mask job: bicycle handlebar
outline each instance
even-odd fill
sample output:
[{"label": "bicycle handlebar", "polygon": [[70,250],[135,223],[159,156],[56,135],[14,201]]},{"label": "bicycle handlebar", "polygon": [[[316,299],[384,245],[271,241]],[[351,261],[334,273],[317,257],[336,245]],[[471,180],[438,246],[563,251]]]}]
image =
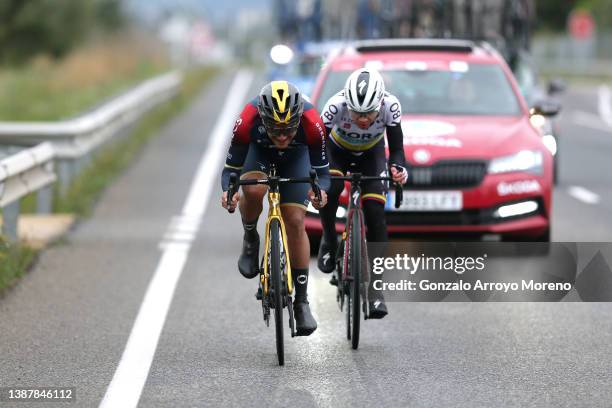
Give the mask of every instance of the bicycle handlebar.
[{"label": "bicycle handlebar", "polygon": [[[331,176],[331,180],[339,180],[348,181],[352,183],[360,183],[370,181],[388,181],[392,182],[394,187],[395,193],[395,202],[394,204],[396,209],[400,208],[401,204],[403,200],[403,188],[402,184],[393,181],[392,177],[370,176],[362,176],[361,173],[352,173],[348,176]],[[401,166],[393,165],[395,167],[404,169]]]},{"label": "bicycle handlebar", "polygon": [[[228,192],[228,212],[233,213],[236,209],[229,204],[233,196],[237,193],[240,185],[258,185],[262,184],[267,185],[271,184],[269,178],[261,179],[251,179],[239,180],[237,173],[230,173],[230,178]],[[276,177],[276,181],[279,183],[309,183],[318,201],[321,201],[321,189],[319,185],[316,171],[312,168],[309,173],[309,177],[286,178]]]}]

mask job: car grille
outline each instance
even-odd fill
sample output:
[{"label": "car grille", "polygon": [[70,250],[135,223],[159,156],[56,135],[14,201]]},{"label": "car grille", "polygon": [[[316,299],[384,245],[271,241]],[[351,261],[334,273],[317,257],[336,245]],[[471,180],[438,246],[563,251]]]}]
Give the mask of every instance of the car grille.
[{"label": "car grille", "polygon": [[423,188],[464,188],[478,186],[485,177],[487,166],[485,161],[447,161],[437,163],[431,166],[409,166],[409,179],[407,185],[408,187]]}]

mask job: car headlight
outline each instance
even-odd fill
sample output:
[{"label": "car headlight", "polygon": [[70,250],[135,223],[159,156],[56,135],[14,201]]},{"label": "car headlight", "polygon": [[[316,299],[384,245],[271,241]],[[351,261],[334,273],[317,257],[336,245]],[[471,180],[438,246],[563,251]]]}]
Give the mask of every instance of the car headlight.
[{"label": "car headlight", "polygon": [[489,164],[488,173],[493,174],[516,172],[528,172],[536,174],[542,174],[543,168],[543,156],[540,151],[523,150],[518,153],[511,155],[493,159]]},{"label": "car headlight", "polygon": [[546,124],[547,120],[545,116],[537,114],[535,114],[530,117],[530,121],[533,126],[537,129],[539,130],[543,128]]},{"label": "car headlight", "polygon": [[285,65],[289,63],[293,58],[294,54],[291,48],[283,44],[278,44],[271,48],[270,53],[270,57],[274,63],[281,65]]}]

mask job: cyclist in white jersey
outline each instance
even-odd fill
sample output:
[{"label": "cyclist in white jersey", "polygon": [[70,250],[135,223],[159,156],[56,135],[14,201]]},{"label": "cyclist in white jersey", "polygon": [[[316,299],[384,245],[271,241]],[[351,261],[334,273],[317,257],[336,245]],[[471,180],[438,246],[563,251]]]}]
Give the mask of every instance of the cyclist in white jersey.
[{"label": "cyclist in white jersey", "polygon": [[[328,157],[330,165],[330,174],[343,175],[348,171],[361,173],[366,176],[379,176],[387,174],[387,164],[384,139],[386,132],[389,151],[389,166],[394,181],[404,184],[408,176],[405,167],[405,157],[403,147],[403,135],[401,125],[401,106],[399,100],[393,95],[386,92],[383,79],[376,70],[363,68],[351,73],[343,90],[331,97],[322,111],[322,117],[328,136]],[[323,232],[318,257],[318,268],[328,274],[334,270],[337,244],[337,235],[335,223],[338,200],[344,185],[342,181],[333,181],[328,194],[328,205],[320,210]],[[386,200],[386,183],[378,181],[363,183],[362,193],[363,207],[367,229],[367,241],[372,242],[387,242],[388,238],[384,211]],[[382,293],[370,289],[370,318],[381,318],[388,314]]]}]

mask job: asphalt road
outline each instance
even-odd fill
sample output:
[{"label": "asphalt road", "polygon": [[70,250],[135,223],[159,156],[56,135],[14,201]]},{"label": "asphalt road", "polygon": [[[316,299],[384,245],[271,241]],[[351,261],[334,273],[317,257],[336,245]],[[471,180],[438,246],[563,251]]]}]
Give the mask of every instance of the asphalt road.
[{"label": "asphalt road", "polygon": [[[234,263],[241,243],[240,220],[220,208],[215,190],[182,270],[140,399],[139,407],[259,406],[332,407],[342,406],[425,407],[536,406],[540,407],[609,406],[612,399],[612,305],[603,303],[390,303],[390,315],[382,321],[365,321],[359,351],[352,351],[344,336],[344,315],[340,313],[327,278],[311,263],[311,303],[320,327],[310,338],[286,339],[286,367],[276,366],[273,330],[262,325],[260,305],[254,299],[256,283],[241,278]],[[123,176],[104,195],[90,219],[80,222],[64,242],[45,251],[35,268],[0,301],[0,386],[71,386],[77,389],[76,406],[99,406],[117,369],[142,301],[161,257],[160,243],[173,219],[179,215],[209,136],[220,113],[219,95],[225,95],[233,78],[228,73],[212,83],[190,109],[167,126]],[[612,129],[603,123],[588,127],[575,117],[576,110],[598,115],[596,88],[580,88],[567,91],[561,123],[561,181],[554,198],[553,240],[564,241],[612,241],[612,173],[609,169],[612,149]],[[584,194],[575,196],[576,186],[598,197],[585,203]],[[59,406],[37,402],[13,404],[18,407]],[[254,95],[262,82],[255,80],[248,95]]]},{"label": "asphalt road", "polygon": [[[612,217],[612,164],[610,160],[612,149],[612,128],[600,118],[598,106],[599,102],[597,87],[583,87],[570,88],[563,98],[563,111],[560,117],[561,139],[559,147],[560,169],[560,182],[554,194],[552,240],[557,241],[593,241],[608,242],[612,241],[612,229],[610,221]],[[570,193],[575,186],[594,194],[595,203],[578,199]],[[590,119],[585,126],[585,118]]]}]

